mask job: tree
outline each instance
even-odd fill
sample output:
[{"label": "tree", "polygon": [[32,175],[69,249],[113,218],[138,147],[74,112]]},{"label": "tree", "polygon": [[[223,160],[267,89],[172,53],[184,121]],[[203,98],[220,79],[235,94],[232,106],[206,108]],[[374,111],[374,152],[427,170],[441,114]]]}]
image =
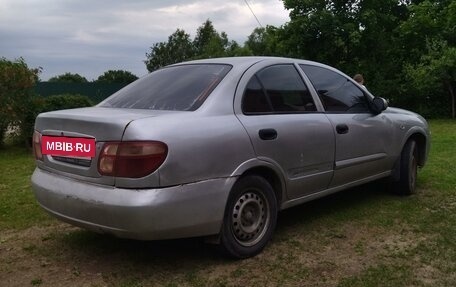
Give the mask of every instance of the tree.
[{"label": "tree", "polygon": [[398,29],[399,38],[402,45],[404,45],[408,49],[405,51],[407,62],[415,62],[420,61],[421,55],[427,51],[427,40],[434,38],[441,37],[444,26],[442,25],[446,18],[442,13],[442,8],[435,2],[431,2],[426,0],[416,4],[411,4],[408,8],[409,18],[401,23]]},{"label": "tree", "polygon": [[[214,38],[218,42],[223,50],[224,45],[221,35],[218,34],[213,25],[211,21],[208,19],[199,27],[198,27],[196,35],[193,41],[193,46],[194,44],[196,54],[201,55],[205,54],[207,49],[211,44],[214,45]],[[226,40],[226,34],[224,34]]]},{"label": "tree", "polygon": [[[0,146],[3,142],[3,137],[8,126],[17,126],[22,127],[22,125],[25,121],[25,116],[29,114],[28,112],[31,107],[30,103],[32,102],[33,93],[32,89],[38,79],[38,76],[42,68],[30,69],[22,58],[11,61],[1,57],[0,62]],[[21,131],[25,132],[23,128]]]},{"label": "tree", "polygon": [[253,32],[249,35],[247,41],[245,42],[245,46],[246,46],[251,50],[253,54],[258,56],[263,55],[270,55],[270,51],[268,46],[269,44],[268,38],[268,34],[266,30],[266,28],[260,27],[259,28],[255,28]]},{"label": "tree", "polygon": [[130,83],[138,79],[138,77],[130,72],[129,71],[119,70],[108,70],[101,75],[97,78],[96,82],[115,83],[129,84]]},{"label": "tree", "polygon": [[88,81],[86,78],[76,73],[75,74],[67,72],[68,73],[63,74],[58,76],[52,77],[47,81],[49,82],[68,83],[87,83]]},{"label": "tree", "polygon": [[290,10],[290,21],[284,27],[286,45],[289,49],[288,56],[308,58],[327,63],[331,65],[338,66],[345,63],[354,56],[353,44],[359,36],[360,28],[358,24],[357,13],[359,10],[358,0],[336,1],[320,1],[306,0],[302,1],[292,0],[283,0],[285,7]]},{"label": "tree", "polygon": [[401,100],[402,104],[407,107],[415,107],[420,103],[424,106],[417,109],[434,116],[443,116],[450,115],[455,118],[455,77],[456,63],[455,59],[456,31],[456,2],[451,0],[435,1],[426,0],[413,2],[408,8],[409,16],[398,28],[400,41],[397,45],[404,47],[403,68],[402,74],[404,78],[403,93]]},{"label": "tree", "polygon": [[359,28],[351,42],[352,56],[348,59],[343,68],[349,73],[353,74],[358,73],[362,73],[366,76],[368,88],[376,95],[387,98],[395,102],[397,98],[401,98],[403,78],[402,73],[402,64],[407,56],[405,48],[398,39],[399,34],[397,30],[403,21],[407,19],[408,15],[407,5],[404,4],[405,1],[390,0],[380,1],[364,0],[359,3],[359,6],[355,15],[356,19],[355,23]]},{"label": "tree", "polygon": [[191,59],[195,55],[193,43],[190,39],[190,35],[183,30],[177,29],[173,34],[169,36],[167,42],[163,42],[155,43],[151,48],[150,53],[146,53],[146,58],[145,62],[147,70],[151,72],[160,68],[167,65],[180,62]]},{"label": "tree", "polygon": [[426,97],[430,97],[432,101],[427,101],[429,105],[446,108],[449,105],[444,105],[444,100],[439,99],[439,93],[436,93],[440,87],[443,87],[450,99],[450,106],[452,118],[456,118],[456,47],[451,47],[444,41],[427,42],[428,53],[422,55],[419,63],[415,65],[408,65],[405,70],[407,76],[413,87],[416,94],[420,95],[422,99]]},{"label": "tree", "polygon": [[260,56],[286,56],[287,54],[283,46],[284,40],[282,37],[284,33],[282,28],[278,28],[270,25],[267,25],[264,29],[264,27],[255,28],[253,32],[249,35],[247,40],[244,44],[246,49],[250,50],[253,55]]},{"label": "tree", "polygon": [[[389,52],[395,46],[391,45],[394,38],[394,30],[406,16],[403,1],[391,0],[378,1],[368,0],[330,0],[322,1],[304,0],[283,0],[285,7],[290,10],[290,21],[284,25],[282,38],[286,44],[289,56],[306,58],[330,64],[346,71],[354,72],[360,68],[364,68],[382,63],[384,66],[385,58],[390,58]],[[363,61],[369,64],[359,63]]]},{"label": "tree", "polygon": [[[392,0],[379,1],[369,0],[283,0],[285,7],[290,10],[290,21],[277,31],[279,43],[284,47],[281,51],[284,55],[314,60],[333,65],[349,74],[362,73],[366,76],[368,89],[376,95],[391,99],[395,105],[421,110],[425,107],[416,103],[425,103],[427,98],[440,99],[444,91],[449,91],[448,82],[442,90],[443,85],[432,85],[435,89],[424,95],[424,89],[417,91],[415,82],[411,80],[412,74],[423,80],[424,78],[412,73],[413,69],[423,74],[435,73],[441,76],[432,83],[441,83],[444,78],[448,78],[449,66],[443,67],[441,60],[445,59],[451,64],[452,47],[456,45],[456,0],[406,0],[402,1]],[[439,48],[441,58],[428,47],[427,43],[445,42],[448,49]],[[248,40],[258,40],[269,33],[257,33],[255,38]],[[267,41],[250,41],[249,46],[255,49],[253,44],[263,44]]]},{"label": "tree", "polygon": [[225,56],[229,57],[240,56],[252,56],[253,54],[249,47],[245,46],[241,46],[235,41],[230,41],[226,50],[225,51]]},{"label": "tree", "polygon": [[168,37],[168,41],[156,43],[151,47],[150,53],[146,53],[146,57],[145,64],[149,72],[153,71],[167,65],[193,59],[220,57],[230,56],[251,55],[249,50],[239,46],[235,41],[230,41],[227,34],[224,32],[218,33],[210,20],[206,20],[197,30],[196,35],[192,42],[189,35],[183,30],[178,29],[173,34]]},{"label": "tree", "polygon": [[244,55],[249,53],[240,47],[236,41],[229,41],[228,36],[225,32],[218,33],[210,20],[208,18],[199,28],[198,26],[197,32],[193,41],[193,44],[195,48],[195,58],[206,58],[223,57],[235,55]]}]

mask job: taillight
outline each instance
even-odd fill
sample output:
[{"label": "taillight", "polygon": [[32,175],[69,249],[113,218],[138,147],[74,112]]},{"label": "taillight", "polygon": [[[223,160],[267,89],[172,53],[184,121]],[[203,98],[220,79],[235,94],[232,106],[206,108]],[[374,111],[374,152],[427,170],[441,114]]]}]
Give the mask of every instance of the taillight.
[{"label": "taillight", "polygon": [[41,149],[41,135],[39,132],[35,131],[34,130],[32,142],[35,159],[39,160],[43,160],[43,157]]},{"label": "taillight", "polygon": [[155,171],[165,160],[168,152],[167,145],[161,142],[155,141],[149,141],[145,142],[119,142],[105,143],[99,156],[98,167],[99,174],[112,176],[132,178],[138,178],[143,177]]}]

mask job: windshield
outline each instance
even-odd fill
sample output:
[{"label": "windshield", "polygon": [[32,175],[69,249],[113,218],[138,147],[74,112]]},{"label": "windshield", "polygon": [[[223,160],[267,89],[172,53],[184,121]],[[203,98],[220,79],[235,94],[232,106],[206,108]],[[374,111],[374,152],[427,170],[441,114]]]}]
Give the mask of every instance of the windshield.
[{"label": "windshield", "polygon": [[114,94],[98,105],[101,107],[126,108],[139,109],[164,110],[193,111],[197,109],[220,82],[232,67],[230,65],[214,64],[189,64],[185,65],[167,67],[153,72],[129,85]]}]

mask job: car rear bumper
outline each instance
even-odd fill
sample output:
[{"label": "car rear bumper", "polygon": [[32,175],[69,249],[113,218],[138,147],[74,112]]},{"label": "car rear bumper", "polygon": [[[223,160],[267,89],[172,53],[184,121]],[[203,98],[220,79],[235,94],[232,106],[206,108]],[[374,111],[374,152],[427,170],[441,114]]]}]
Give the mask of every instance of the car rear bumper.
[{"label": "car rear bumper", "polygon": [[235,177],[206,180],[194,183],[170,187],[153,189],[126,189],[83,182],[58,175],[36,168],[32,177],[32,188],[39,204],[52,215],[68,223],[96,232],[113,234],[119,237],[146,240],[178,238],[210,235],[219,233],[223,219],[225,207],[229,192],[236,179]]}]

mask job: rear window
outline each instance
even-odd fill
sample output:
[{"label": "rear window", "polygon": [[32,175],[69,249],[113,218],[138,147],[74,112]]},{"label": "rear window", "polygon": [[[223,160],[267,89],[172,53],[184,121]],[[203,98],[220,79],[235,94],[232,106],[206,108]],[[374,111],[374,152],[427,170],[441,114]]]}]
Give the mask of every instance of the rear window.
[{"label": "rear window", "polygon": [[231,69],[231,65],[213,64],[191,64],[185,65],[168,67],[155,71],[120,90],[98,105],[104,107],[160,110],[193,111],[197,109]]}]

